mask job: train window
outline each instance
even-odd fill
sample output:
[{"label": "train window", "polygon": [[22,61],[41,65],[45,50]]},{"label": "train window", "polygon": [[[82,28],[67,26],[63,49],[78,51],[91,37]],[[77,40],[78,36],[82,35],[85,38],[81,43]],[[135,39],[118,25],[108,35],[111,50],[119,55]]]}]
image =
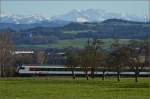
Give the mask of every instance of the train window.
[{"label": "train window", "polygon": [[[30,70],[31,71],[72,71],[72,68],[35,68],[31,67]],[[82,68],[75,68],[75,71],[82,71]]]},{"label": "train window", "polygon": [[20,69],[25,69],[25,67],[20,67]]},{"label": "train window", "polygon": [[30,71],[65,71],[67,69],[63,68],[30,68]]},{"label": "train window", "polygon": [[35,68],[30,68],[30,71],[35,71]]},{"label": "train window", "polygon": [[52,71],[51,68],[30,68],[30,71]]}]

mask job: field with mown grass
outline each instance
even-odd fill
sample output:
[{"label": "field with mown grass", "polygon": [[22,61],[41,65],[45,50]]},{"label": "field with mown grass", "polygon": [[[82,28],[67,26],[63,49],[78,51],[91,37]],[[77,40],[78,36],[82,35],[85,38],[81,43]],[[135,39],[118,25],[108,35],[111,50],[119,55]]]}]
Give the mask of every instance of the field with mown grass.
[{"label": "field with mown grass", "polygon": [[121,78],[121,82],[117,82],[117,79],[112,77],[111,78],[107,78],[103,81],[102,82],[101,78],[89,79],[88,81],[84,78],[78,78],[74,80],[70,77],[27,77],[23,78],[17,77],[19,78],[0,78],[0,99],[150,99],[150,78],[147,77],[143,78],[139,78],[139,82],[135,83],[134,78]]},{"label": "field with mown grass", "polygon": [[[31,48],[35,49],[42,48],[40,49],[53,48],[58,48],[58,49],[71,47],[80,48],[84,48],[87,44],[87,40],[89,39],[85,38],[80,39],[82,38],[78,39],[74,39],[64,40],[58,40],[57,42],[48,44],[34,44],[36,45],[30,44],[32,45],[28,44],[15,45],[16,48]],[[111,39],[99,39],[102,40],[104,43],[102,47],[105,48],[110,48],[113,41],[113,39],[109,38]],[[131,39],[120,39],[120,43],[123,44],[127,44],[127,42]]]}]

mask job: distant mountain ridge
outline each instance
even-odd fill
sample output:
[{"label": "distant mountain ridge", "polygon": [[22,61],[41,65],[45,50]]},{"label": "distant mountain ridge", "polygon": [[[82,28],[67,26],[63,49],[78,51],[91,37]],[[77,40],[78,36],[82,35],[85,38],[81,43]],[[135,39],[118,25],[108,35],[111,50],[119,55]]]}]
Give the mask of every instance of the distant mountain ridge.
[{"label": "distant mountain ridge", "polygon": [[[15,44],[47,44],[51,43],[56,42],[59,40],[76,39],[89,38],[87,37],[96,38],[113,38],[114,35],[117,35],[118,38],[123,39],[144,39],[148,37],[149,37],[150,30],[149,26],[150,22],[137,22],[124,20],[118,19],[109,19],[101,22],[81,22],[83,23],[77,22],[72,22],[60,27],[55,27],[49,26],[43,27],[45,26],[36,26],[31,28],[32,27],[28,26],[30,24],[26,24],[24,29],[19,27],[22,25],[13,26],[19,30],[16,30],[11,27],[0,29],[0,32],[9,31],[12,33],[13,40]],[[4,25],[0,24],[0,27]],[[30,27],[30,28],[27,28],[27,26]]]},{"label": "distant mountain ridge", "polygon": [[21,15],[7,14],[2,13],[0,17],[1,18],[0,23],[7,23],[22,24],[27,24],[40,23],[44,21],[49,21],[49,18],[45,17],[41,15],[36,14],[34,15],[27,16]]},{"label": "distant mountain ridge", "polygon": [[71,23],[69,22],[60,20],[57,20],[53,21],[43,21],[39,23],[26,24],[22,24],[8,23],[0,23],[0,29],[10,28],[16,30],[20,30],[29,29],[37,27],[61,27],[65,25]]},{"label": "distant mountain ridge", "polygon": [[83,10],[73,9],[73,10],[65,14],[58,16],[52,17],[53,20],[59,19],[60,20],[70,21],[77,22],[99,22],[109,19],[121,19],[125,20],[134,21],[145,22],[146,20],[146,18],[140,17],[135,15],[131,15],[123,13],[118,13],[108,12],[104,10],[96,9],[89,9]]},{"label": "distant mountain ridge", "polygon": [[[119,25],[124,24],[133,24],[131,25],[138,24],[150,24],[150,22],[141,22],[131,21],[119,19],[108,19],[106,20],[105,20],[101,22],[72,22],[59,20],[49,21],[43,21],[39,23],[26,24],[22,24],[8,23],[0,23],[0,30],[3,29],[7,29],[9,28],[16,31],[30,29],[38,27],[47,27],[54,28],[63,27],[72,26],[73,24],[78,27],[78,25],[84,24],[88,23],[96,25],[94,24],[110,24],[108,25],[115,24],[121,24]],[[75,28],[77,27],[72,27]]]},{"label": "distant mountain ridge", "polygon": [[128,24],[126,23],[131,24],[149,24],[150,22],[146,21],[148,22],[144,22],[132,21],[120,19],[108,19],[101,22],[104,23],[108,23],[106,24],[111,23],[112,24],[119,23]]},{"label": "distant mountain ridge", "polygon": [[125,20],[134,21],[145,22],[146,20],[146,18],[144,17],[138,17],[140,16],[126,14],[118,13],[106,12],[108,11],[97,9],[90,9],[82,10],[74,9],[69,12],[62,15],[55,16],[51,17],[45,17],[43,16],[38,14],[29,16],[19,15],[4,14],[2,13],[0,17],[0,23],[5,23],[22,24],[40,24],[45,22],[50,23],[54,21],[55,21],[59,22],[57,20],[61,21],[72,22],[100,22],[108,19],[112,19],[116,18],[117,19],[121,19]]}]

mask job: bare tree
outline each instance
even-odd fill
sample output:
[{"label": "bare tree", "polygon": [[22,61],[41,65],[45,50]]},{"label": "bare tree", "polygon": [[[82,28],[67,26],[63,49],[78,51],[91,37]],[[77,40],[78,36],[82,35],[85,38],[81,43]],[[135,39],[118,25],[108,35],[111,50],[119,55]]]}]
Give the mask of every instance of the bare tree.
[{"label": "bare tree", "polygon": [[72,51],[68,51],[70,52],[66,52],[67,59],[66,60],[66,66],[68,67],[69,71],[71,67],[72,75],[73,79],[75,79],[76,75],[75,74],[76,67],[79,67],[80,61],[80,56],[76,53]]},{"label": "bare tree", "polygon": [[124,44],[121,44],[119,41],[119,39],[115,38],[113,43],[112,44],[112,53],[111,51],[109,58],[110,56],[109,62],[111,67],[113,67],[117,73],[117,81],[120,81],[120,74],[122,70],[126,67],[129,60],[129,51],[130,53],[128,46]]},{"label": "bare tree", "polygon": [[80,53],[81,59],[81,66],[83,69],[84,70],[86,79],[88,80],[89,78],[88,72],[90,71],[91,61],[91,59],[89,58],[91,58],[88,53],[89,53],[87,49],[83,49]]},{"label": "bare tree", "polygon": [[[102,46],[104,42],[100,40],[95,38],[96,39],[93,39],[91,46],[91,53],[90,53],[92,58],[91,71],[91,75],[93,79],[95,76],[94,72],[95,72],[98,66],[97,62],[98,64],[98,58],[99,58],[99,63],[100,61],[101,56],[100,51],[102,48]],[[96,56],[100,56],[98,57]]]},{"label": "bare tree", "polygon": [[112,50],[113,50],[110,56],[111,56],[111,58],[112,62],[111,60],[112,64],[111,66],[112,66],[116,69],[117,73],[117,81],[120,81],[120,71],[121,67],[120,62],[120,54],[119,56],[120,53],[118,51],[120,47],[121,43],[120,45],[119,40],[120,39],[114,38],[114,40],[111,46],[112,46]]},{"label": "bare tree", "polygon": [[35,60],[37,64],[45,64],[47,60],[47,57],[44,51],[37,51],[35,54],[35,59],[37,60]]},{"label": "bare tree", "polygon": [[7,74],[10,69],[10,65],[12,57],[13,50],[12,49],[12,44],[10,38],[10,34],[8,33],[0,33],[0,67],[1,77],[7,76],[6,72]]},{"label": "bare tree", "polygon": [[144,65],[145,67],[149,67],[150,65],[150,39],[148,38],[144,40],[144,50],[145,54],[144,52],[145,60]]},{"label": "bare tree", "polygon": [[96,59],[96,63],[97,71],[102,71],[102,80],[104,80],[105,76],[105,71],[106,71],[108,66],[107,63],[107,57],[108,55],[103,51],[99,51],[98,53],[97,51]]},{"label": "bare tree", "polygon": [[142,55],[142,51],[144,47],[142,43],[140,41],[132,40],[129,42],[130,52],[130,66],[132,67],[130,67],[135,73],[135,82],[138,82],[138,77],[141,70],[142,72],[144,65],[144,61],[142,61],[143,59]]}]

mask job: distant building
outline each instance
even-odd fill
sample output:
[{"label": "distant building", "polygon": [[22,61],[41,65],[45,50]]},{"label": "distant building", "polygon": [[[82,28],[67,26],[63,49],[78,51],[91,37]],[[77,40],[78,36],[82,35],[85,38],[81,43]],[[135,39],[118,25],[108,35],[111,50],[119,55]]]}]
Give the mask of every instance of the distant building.
[{"label": "distant building", "polygon": [[34,54],[34,51],[15,51],[14,54]]}]

